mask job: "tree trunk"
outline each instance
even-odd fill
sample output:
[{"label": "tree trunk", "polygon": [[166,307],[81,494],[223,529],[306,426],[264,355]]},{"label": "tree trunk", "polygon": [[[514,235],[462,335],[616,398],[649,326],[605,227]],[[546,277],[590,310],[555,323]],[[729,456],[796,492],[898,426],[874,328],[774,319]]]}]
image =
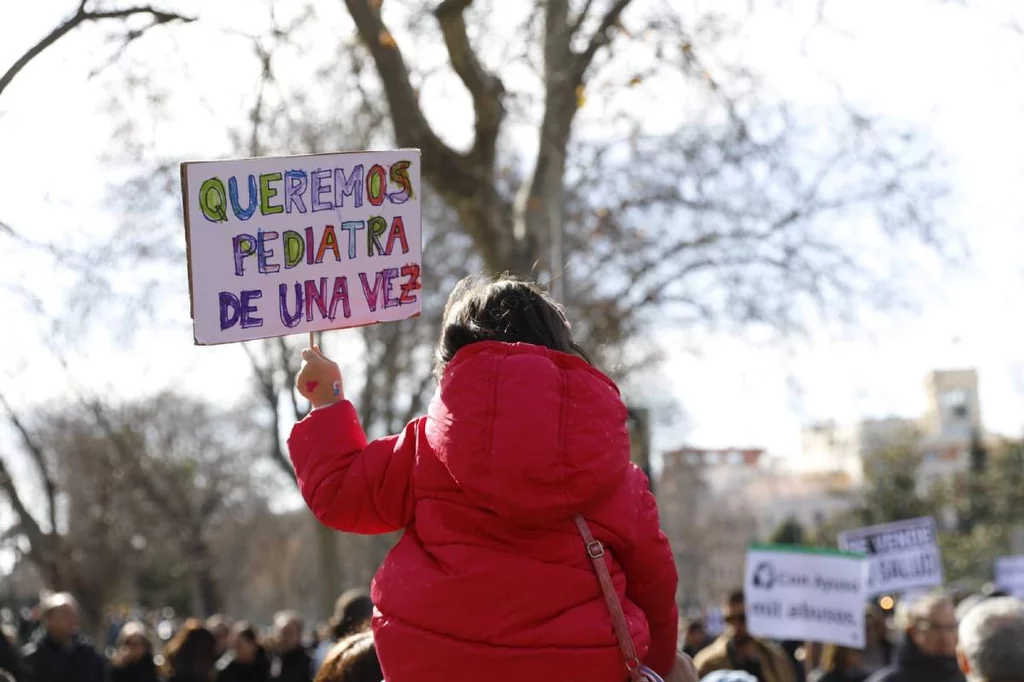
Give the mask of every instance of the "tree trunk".
[{"label": "tree trunk", "polygon": [[192,578],[192,610],[194,615],[206,618],[220,611],[221,607],[220,595],[213,572],[213,564],[208,546],[203,538],[195,536],[190,544],[190,550],[189,554]]}]

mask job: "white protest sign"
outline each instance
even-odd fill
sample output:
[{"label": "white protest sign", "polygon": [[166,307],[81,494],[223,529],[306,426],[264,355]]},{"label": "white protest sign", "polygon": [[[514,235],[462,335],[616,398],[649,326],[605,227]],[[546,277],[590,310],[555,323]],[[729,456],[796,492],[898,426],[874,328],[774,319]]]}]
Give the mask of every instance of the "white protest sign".
[{"label": "white protest sign", "polygon": [[851,553],[791,546],[754,545],[748,549],[746,563],[745,601],[748,630],[754,635],[773,639],[830,642],[854,648],[863,648],[865,633],[865,586],[867,562],[863,556]]},{"label": "white protest sign", "polygon": [[412,317],[421,312],[421,214],[420,153],[416,149],[182,163],[181,168],[194,337],[197,344],[206,345],[357,326]]},{"label": "white protest sign", "polygon": [[994,566],[994,581],[998,587],[1010,593],[1016,597],[1024,599],[1024,555],[997,557]]},{"label": "white protest sign", "polygon": [[866,554],[869,560],[868,589],[869,596],[902,592],[915,588],[935,587],[943,584],[943,572],[935,520],[931,517],[925,517],[842,532],[838,537],[840,549]]}]

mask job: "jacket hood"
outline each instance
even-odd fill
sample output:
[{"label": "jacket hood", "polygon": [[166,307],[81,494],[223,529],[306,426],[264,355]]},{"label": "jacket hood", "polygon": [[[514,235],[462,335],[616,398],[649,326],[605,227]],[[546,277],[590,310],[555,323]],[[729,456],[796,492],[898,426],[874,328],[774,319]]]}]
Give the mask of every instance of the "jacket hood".
[{"label": "jacket hood", "polygon": [[589,504],[610,494],[631,462],[626,408],[613,381],[580,358],[534,345],[479,341],[460,350],[447,367],[429,408],[425,434],[434,452],[467,497],[475,504],[507,519],[539,521],[571,516],[586,509]]}]

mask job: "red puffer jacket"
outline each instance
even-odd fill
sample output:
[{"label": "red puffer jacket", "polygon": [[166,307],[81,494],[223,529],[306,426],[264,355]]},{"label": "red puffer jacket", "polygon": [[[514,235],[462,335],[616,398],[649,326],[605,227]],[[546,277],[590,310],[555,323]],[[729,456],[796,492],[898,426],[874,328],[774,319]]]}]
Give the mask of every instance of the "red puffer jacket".
[{"label": "red puffer jacket", "polygon": [[599,583],[571,516],[582,511],[597,538],[610,550],[605,554],[640,657],[662,676],[673,666],[677,638],[676,574],[672,552],[659,526],[656,504],[643,473],[631,464],[625,407],[613,382],[579,358],[532,345],[479,342],[462,349],[449,365],[426,416],[411,422],[400,434],[367,443],[351,402],[315,411],[294,427],[288,445],[303,497],[321,523],[343,531],[368,534],[406,530],[377,573],[371,593],[378,610],[373,622],[378,651],[388,682],[530,682],[534,680],[579,680],[587,682],[624,682],[626,673]]}]

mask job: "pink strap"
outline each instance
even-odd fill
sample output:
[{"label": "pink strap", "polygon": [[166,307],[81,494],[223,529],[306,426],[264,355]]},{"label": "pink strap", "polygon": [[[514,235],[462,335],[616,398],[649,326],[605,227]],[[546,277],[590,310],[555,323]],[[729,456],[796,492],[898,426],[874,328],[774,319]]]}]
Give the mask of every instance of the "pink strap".
[{"label": "pink strap", "polygon": [[578,514],[573,517],[576,526],[586,545],[587,553],[593,564],[612,619],[613,626],[631,682],[643,682],[645,678],[641,671],[641,663],[638,659],[622,606],[614,588],[613,582],[604,558],[605,552],[602,543],[596,540],[583,517]]}]

